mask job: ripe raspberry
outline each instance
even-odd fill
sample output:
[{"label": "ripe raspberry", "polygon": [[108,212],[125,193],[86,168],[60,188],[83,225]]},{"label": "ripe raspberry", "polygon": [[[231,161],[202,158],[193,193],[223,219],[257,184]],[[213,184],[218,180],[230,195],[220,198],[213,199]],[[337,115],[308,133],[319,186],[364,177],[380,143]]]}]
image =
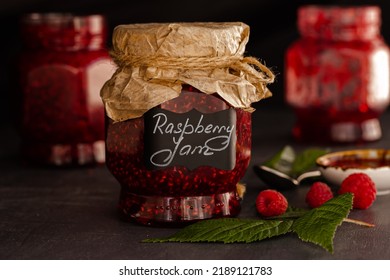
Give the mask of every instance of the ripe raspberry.
[{"label": "ripe raspberry", "polygon": [[329,186],[326,184],[322,182],[315,182],[311,187],[306,196],[306,203],[312,208],[316,208],[320,206],[329,200],[333,198],[333,194]]},{"label": "ripe raspberry", "polygon": [[282,214],[286,212],[288,205],[287,199],[279,192],[275,190],[268,189],[268,190],[261,191],[257,197],[256,202],[256,207],[258,212],[263,216],[268,217],[277,216]]},{"label": "ripe raspberry", "polygon": [[353,173],[346,178],[342,183],[338,193],[343,194],[348,192],[354,194],[353,201],[353,208],[358,209],[366,209],[370,207],[376,198],[376,189],[375,184],[367,174],[361,173]]}]

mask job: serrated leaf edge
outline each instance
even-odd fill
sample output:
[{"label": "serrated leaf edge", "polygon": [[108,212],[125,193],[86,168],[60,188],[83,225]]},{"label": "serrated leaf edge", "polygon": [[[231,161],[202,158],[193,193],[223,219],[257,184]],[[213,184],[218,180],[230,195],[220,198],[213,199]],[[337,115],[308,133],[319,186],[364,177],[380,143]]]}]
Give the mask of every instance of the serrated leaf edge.
[{"label": "serrated leaf edge", "polygon": [[[345,216],[346,217],[341,217],[339,222],[337,223],[335,228],[332,234],[331,241],[332,241],[330,247],[326,246],[325,246],[319,242],[317,242],[314,240],[310,240],[309,238],[305,238],[303,237],[298,233],[294,230],[294,225],[302,219],[308,215],[312,215],[313,211],[318,211],[318,209],[322,207],[316,208],[311,210],[306,213],[300,218],[294,221],[294,223],[292,227],[292,231],[296,233],[298,235],[299,239],[305,242],[309,242],[317,245],[325,249],[330,253],[334,253],[333,241],[336,234],[337,229],[343,222],[344,218],[348,217],[349,214],[351,209],[352,209],[352,205],[353,195],[349,193],[348,193],[341,195],[337,198],[350,196],[351,198],[351,205],[348,210]],[[332,199],[324,204],[323,206],[328,206],[333,204],[334,205],[339,205],[341,204],[334,203],[334,199]],[[319,209],[323,211],[329,211],[326,209]]]},{"label": "serrated leaf edge", "polygon": [[[206,227],[208,223],[212,224],[216,221],[233,223],[235,222],[239,223],[237,226],[220,231],[213,235],[205,238],[210,232],[217,231],[219,228],[212,228],[210,231],[202,232],[200,236],[195,235],[190,238],[183,236],[183,230],[164,238],[152,238],[143,240],[144,243],[153,243],[174,242],[185,243],[206,242],[210,243],[215,242],[228,244],[231,243],[250,243],[285,234],[291,231],[293,222],[291,221],[278,220],[278,221],[261,220],[228,218],[223,218],[225,219],[213,220],[202,221],[187,227],[185,233],[195,226],[199,232],[202,227]],[[261,229],[261,231],[252,233],[249,237],[243,238],[243,232],[264,224],[269,225],[265,228]],[[243,227],[238,233],[228,234],[226,238],[222,236],[230,231],[242,227]],[[282,223],[283,225],[279,232],[279,227]],[[273,234],[272,230],[276,230]],[[216,237],[221,235],[222,237]],[[259,237],[257,236],[261,233]]]}]

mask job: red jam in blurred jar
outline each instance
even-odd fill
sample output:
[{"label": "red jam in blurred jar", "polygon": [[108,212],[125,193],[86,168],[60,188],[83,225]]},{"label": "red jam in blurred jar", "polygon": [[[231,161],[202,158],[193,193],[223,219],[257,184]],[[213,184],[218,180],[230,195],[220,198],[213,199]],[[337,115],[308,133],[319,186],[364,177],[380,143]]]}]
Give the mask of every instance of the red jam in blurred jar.
[{"label": "red jam in blurred jar", "polygon": [[[240,199],[237,194],[236,185],[243,176],[250,161],[251,135],[251,114],[240,109],[231,108],[225,101],[213,95],[206,95],[191,87],[185,86],[178,97],[162,104],[142,117],[115,123],[107,117],[107,166],[122,187],[119,207],[126,219],[133,220],[143,224],[179,223],[209,218],[238,215],[240,208]],[[206,164],[198,166],[192,164],[203,160]],[[162,157],[150,160],[158,152]],[[154,148],[150,140],[157,141]],[[219,122],[215,125],[215,118],[220,118]],[[146,151],[152,148],[152,152]]]},{"label": "red jam in blurred jar", "polygon": [[338,7],[304,6],[298,10],[298,29],[302,37],[290,46],[286,54],[286,102],[293,107],[297,120],[293,130],[293,136],[298,140],[307,142],[328,143],[351,143],[373,141],[380,139],[382,134],[378,117],[387,108],[390,99],[389,90],[389,51],[380,34],[380,8],[375,6],[351,7]]},{"label": "red jam in blurred jar", "polygon": [[118,25],[113,32],[113,48],[110,54],[119,67],[110,80],[106,82],[101,91],[101,95],[106,111],[106,164],[121,186],[119,209],[125,219],[145,225],[181,225],[200,220],[223,217],[236,216],[240,210],[239,180],[243,177],[250,161],[251,151],[251,104],[271,95],[265,85],[274,81],[274,74],[254,58],[243,56],[249,37],[249,26],[243,23],[230,23],[160,23]]},{"label": "red jam in blurred jar", "polygon": [[31,162],[53,165],[81,165],[105,162],[104,139],[104,109],[99,94],[100,89],[106,80],[112,75],[114,66],[105,48],[106,38],[106,26],[104,17],[100,15],[76,16],[69,14],[50,14],[29,14],[23,17],[21,23],[21,32],[25,48],[21,56],[20,68],[23,97],[22,143],[22,151],[24,158]]}]

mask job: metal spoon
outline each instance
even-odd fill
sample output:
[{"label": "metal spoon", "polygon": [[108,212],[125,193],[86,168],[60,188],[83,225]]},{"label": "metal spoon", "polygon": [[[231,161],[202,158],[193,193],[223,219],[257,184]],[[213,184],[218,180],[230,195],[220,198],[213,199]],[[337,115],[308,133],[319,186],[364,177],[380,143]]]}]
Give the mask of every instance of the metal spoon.
[{"label": "metal spoon", "polygon": [[258,166],[254,166],[254,171],[266,184],[275,189],[281,190],[285,190],[294,189],[299,186],[302,181],[308,178],[316,177],[321,176],[321,172],[317,170],[313,171],[306,172],[297,177],[296,179],[289,176],[288,175],[277,170],[264,165],[260,165]]}]

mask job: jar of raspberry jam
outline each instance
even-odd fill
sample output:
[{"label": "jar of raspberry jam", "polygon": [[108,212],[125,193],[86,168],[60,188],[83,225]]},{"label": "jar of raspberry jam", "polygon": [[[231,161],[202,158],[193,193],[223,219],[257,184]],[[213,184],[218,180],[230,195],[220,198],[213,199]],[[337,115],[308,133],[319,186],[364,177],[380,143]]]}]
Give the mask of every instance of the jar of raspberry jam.
[{"label": "jar of raspberry jam", "polygon": [[111,53],[119,68],[100,91],[106,110],[106,163],[108,168],[121,185],[119,209],[125,219],[147,225],[180,225],[199,220],[237,215],[240,210],[240,198],[237,191],[237,185],[247,169],[251,154],[251,103],[270,95],[265,85],[273,81],[273,74],[255,59],[242,57],[249,34],[249,27],[242,23],[175,23],[171,24],[148,24],[122,25],[115,28],[113,35],[113,49]]},{"label": "jar of raspberry jam", "polygon": [[[232,109],[227,103],[216,96],[204,94],[192,87],[184,86],[179,97],[165,102],[142,117],[115,123],[107,117],[107,167],[122,186],[119,206],[126,218],[146,224],[164,222],[181,222],[218,217],[238,215],[240,208],[240,199],[237,193],[236,184],[244,175],[250,160],[251,150],[251,114],[240,109]],[[216,125],[215,117],[220,119]],[[221,153],[219,157],[211,154]],[[230,118],[225,122],[222,118]],[[211,133],[205,133],[208,128]]]},{"label": "jar of raspberry jam", "polygon": [[20,68],[23,99],[22,140],[22,154],[27,161],[36,163],[61,166],[74,165],[83,165],[105,162],[104,139],[104,108],[101,103],[99,92],[105,81],[112,75],[114,67],[106,49],[106,25],[104,17],[100,15],[77,16],[70,14],[49,14],[29,14],[24,16],[21,21],[21,33],[25,48],[20,58]]},{"label": "jar of raspberry jam", "polygon": [[304,6],[298,10],[298,29],[302,37],[290,46],[286,54],[286,101],[294,109],[297,121],[293,129],[293,134],[296,139],[307,142],[330,143],[353,143],[373,141],[380,139],[382,134],[379,119],[380,115],[387,107],[390,101],[389,82],[389,51],[380,34],[380,27],[381,21],[380,8],[375,6],[345,7]]}]

